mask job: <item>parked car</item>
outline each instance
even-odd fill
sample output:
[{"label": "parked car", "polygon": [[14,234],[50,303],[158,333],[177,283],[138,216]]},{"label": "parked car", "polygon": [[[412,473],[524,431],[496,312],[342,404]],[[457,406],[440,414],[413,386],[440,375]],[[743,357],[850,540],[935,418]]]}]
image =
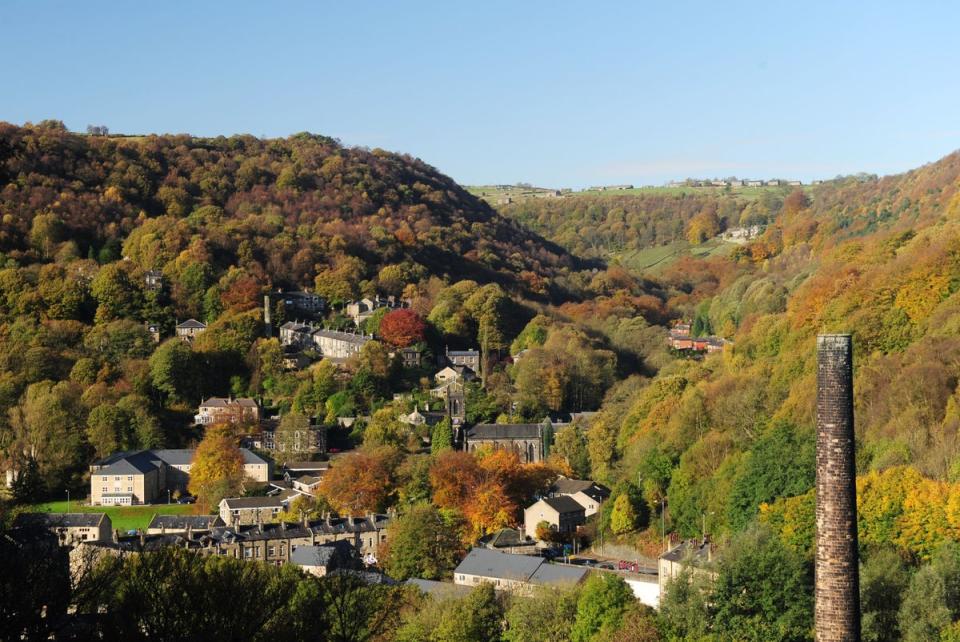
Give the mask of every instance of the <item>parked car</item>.
[{"label": "parked car", "polygon": [[180,498],[177,501],[178,504],[196,504],[196,497],[187,495]]}]

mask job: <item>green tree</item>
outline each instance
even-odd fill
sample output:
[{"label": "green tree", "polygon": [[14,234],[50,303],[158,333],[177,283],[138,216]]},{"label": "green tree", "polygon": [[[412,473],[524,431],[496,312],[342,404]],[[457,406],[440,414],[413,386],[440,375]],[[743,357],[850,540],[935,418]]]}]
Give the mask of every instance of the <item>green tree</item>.
[{"label": "green tree", "polygon": [[802,431],[789,423],[778,423],[770,429],[755,443],[731,489],[727,515],[730,524],[735,530],[740,530],[756,517],[760,505],[779,498],[801,495],[809,490],[814,484],[815,441],[811,431]]},{"label": "green tree", "polygon": [[154,388],[173,401],[186,402],[198,401],[200,396],[200,384],[196,358],[190,347],[178,339],[171,339],[159,346],[149,360],[151,380]]},{"label": "green tree", "polygon": [[577,603],[576,620],[571,632],[570,639],[574,642],[589,642],[598,636],[612,633],[620,627],[624,613],[635,600],[631,589],[621,577],[607,573],[593,574],[584,584]]},{"label": "green tree", "polygon": [[710,600],[715,630],[721,637],[761,641],[807,640],[813,624],[812,572],[801,557],[788,549],[769,530],[753,527],[736,536],[724,552],[718,566],[718,570]]},{"label": "green tree", "polygon": [[444,417],[441,421],[437,422],[434,426],[431,433],[431,453],[436,454],[446,450],[452,449],[453,445],[453,429],[449,417]]},{"label": "green tree", "polygon": [[867,642],[891,642],[901,639],[898,616],[902,600],[910,581],[910,573],[897,552],[889,547],[870,551],[860,569],[860,581],[862,624],[862,641]]},{"label": "green tree", "polygon": [[100,268],[91,285],[91,292],[98,305],[96,313],[96,321],[103,322],[122,318],[133,319],[139,317],[139,311],[142,306],[142,291],[134,281],[128,268],[120,263],[110,263]]},{"label": "green tree", "polygon": [[91,410],[87,419],[87,437],[90,443],[94,447],[97,457],[104,457],[119,450],[128,450],[136,447],[136,440],[134,436],[130,420],[127,414],[112,404],[101,404]]},{"label": "green tree", "polygon": [[576,618],[579,588],[541,588],[528,598],[512,600],[506,614],[506,629],[503,636],[506,642],[554,642],[558,640],[568,640]]},{"label": "green tree", "polygon": [[461,520],[454,514],[448,511],[441,511],[432,505],[418,505],[410,508],[390,525],[388,532],[388,549],[383,561],[385,570],[389,576],[399,580],[415,577],[438,580],[448,578],[459,561],[462,548],[460,540]]},{"label": "green tree", "polygon": [[924,642],[937,639],[940,631],[955,621],[960,620],[960,544],[949,541],[936,550],[929,564],[923,566],[913,576],[907,590],[903,595],[902,602],[899,613],[899,625],[905,642]]},{"label": "green tree", "polygon": [[614,501],[612,510],[610,516],[610,528],[614,534],[623,534],[634,530],[637,525],[637,514],[627,493],[621,493]]},{"label": "green tree", "polygon": [[578,424],[574,425],[557,433],[552,453],[564,459],[570,467],[576,477],[580,479],[590,479],[591,473],[590,463],[586,436]]}]

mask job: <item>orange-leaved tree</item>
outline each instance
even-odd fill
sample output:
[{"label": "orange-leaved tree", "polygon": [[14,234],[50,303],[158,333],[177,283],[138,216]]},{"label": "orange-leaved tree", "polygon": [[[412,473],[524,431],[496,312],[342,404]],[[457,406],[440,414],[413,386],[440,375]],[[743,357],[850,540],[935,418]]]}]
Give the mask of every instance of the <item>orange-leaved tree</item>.
[{"label": "orange-leaved tree", "polygon": [[230,425],[215,424],[207,427],[204,438],[197,447],[190,470],[190,478],[188,490],[198,498],[198,506],[205,511],[216,505],[225,497],[236,495],[242,492],[245,475],[243,457],[238,447]]},{"label": "orange-leaved tree", "polygon": [[336,459],[322,479],[319,489],[320,494],[340,515],[359,515],[384,509],[392,488],[391,478],[397,450],[387,447],[373,449],[361,449]]}]

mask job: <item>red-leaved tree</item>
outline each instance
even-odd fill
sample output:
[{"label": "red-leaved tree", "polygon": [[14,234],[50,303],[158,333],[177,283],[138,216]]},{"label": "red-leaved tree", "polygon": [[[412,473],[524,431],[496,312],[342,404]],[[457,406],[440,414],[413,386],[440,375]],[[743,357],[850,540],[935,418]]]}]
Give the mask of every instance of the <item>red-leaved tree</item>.
[{"label": "red-leaved tree", "polygon": [[409,346],[422,340],[426,327],[424,320],[414,311],[407,309],[390,311],[381,321],[379,328],[380,337],[387,342],[395,347],[401,348]]}]

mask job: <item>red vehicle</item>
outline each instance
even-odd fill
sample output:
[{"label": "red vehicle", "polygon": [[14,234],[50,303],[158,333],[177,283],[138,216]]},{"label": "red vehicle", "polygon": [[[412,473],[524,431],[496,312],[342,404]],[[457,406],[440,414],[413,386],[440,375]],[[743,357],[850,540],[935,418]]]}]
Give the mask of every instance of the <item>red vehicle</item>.
[{"label": "red vehicle", "polygon": [[635,573],[639,572],[639,565],[637,562],[633,562],[624,560],[620,560],[618,564],[618,569],[623,570],[630,571]]}]

